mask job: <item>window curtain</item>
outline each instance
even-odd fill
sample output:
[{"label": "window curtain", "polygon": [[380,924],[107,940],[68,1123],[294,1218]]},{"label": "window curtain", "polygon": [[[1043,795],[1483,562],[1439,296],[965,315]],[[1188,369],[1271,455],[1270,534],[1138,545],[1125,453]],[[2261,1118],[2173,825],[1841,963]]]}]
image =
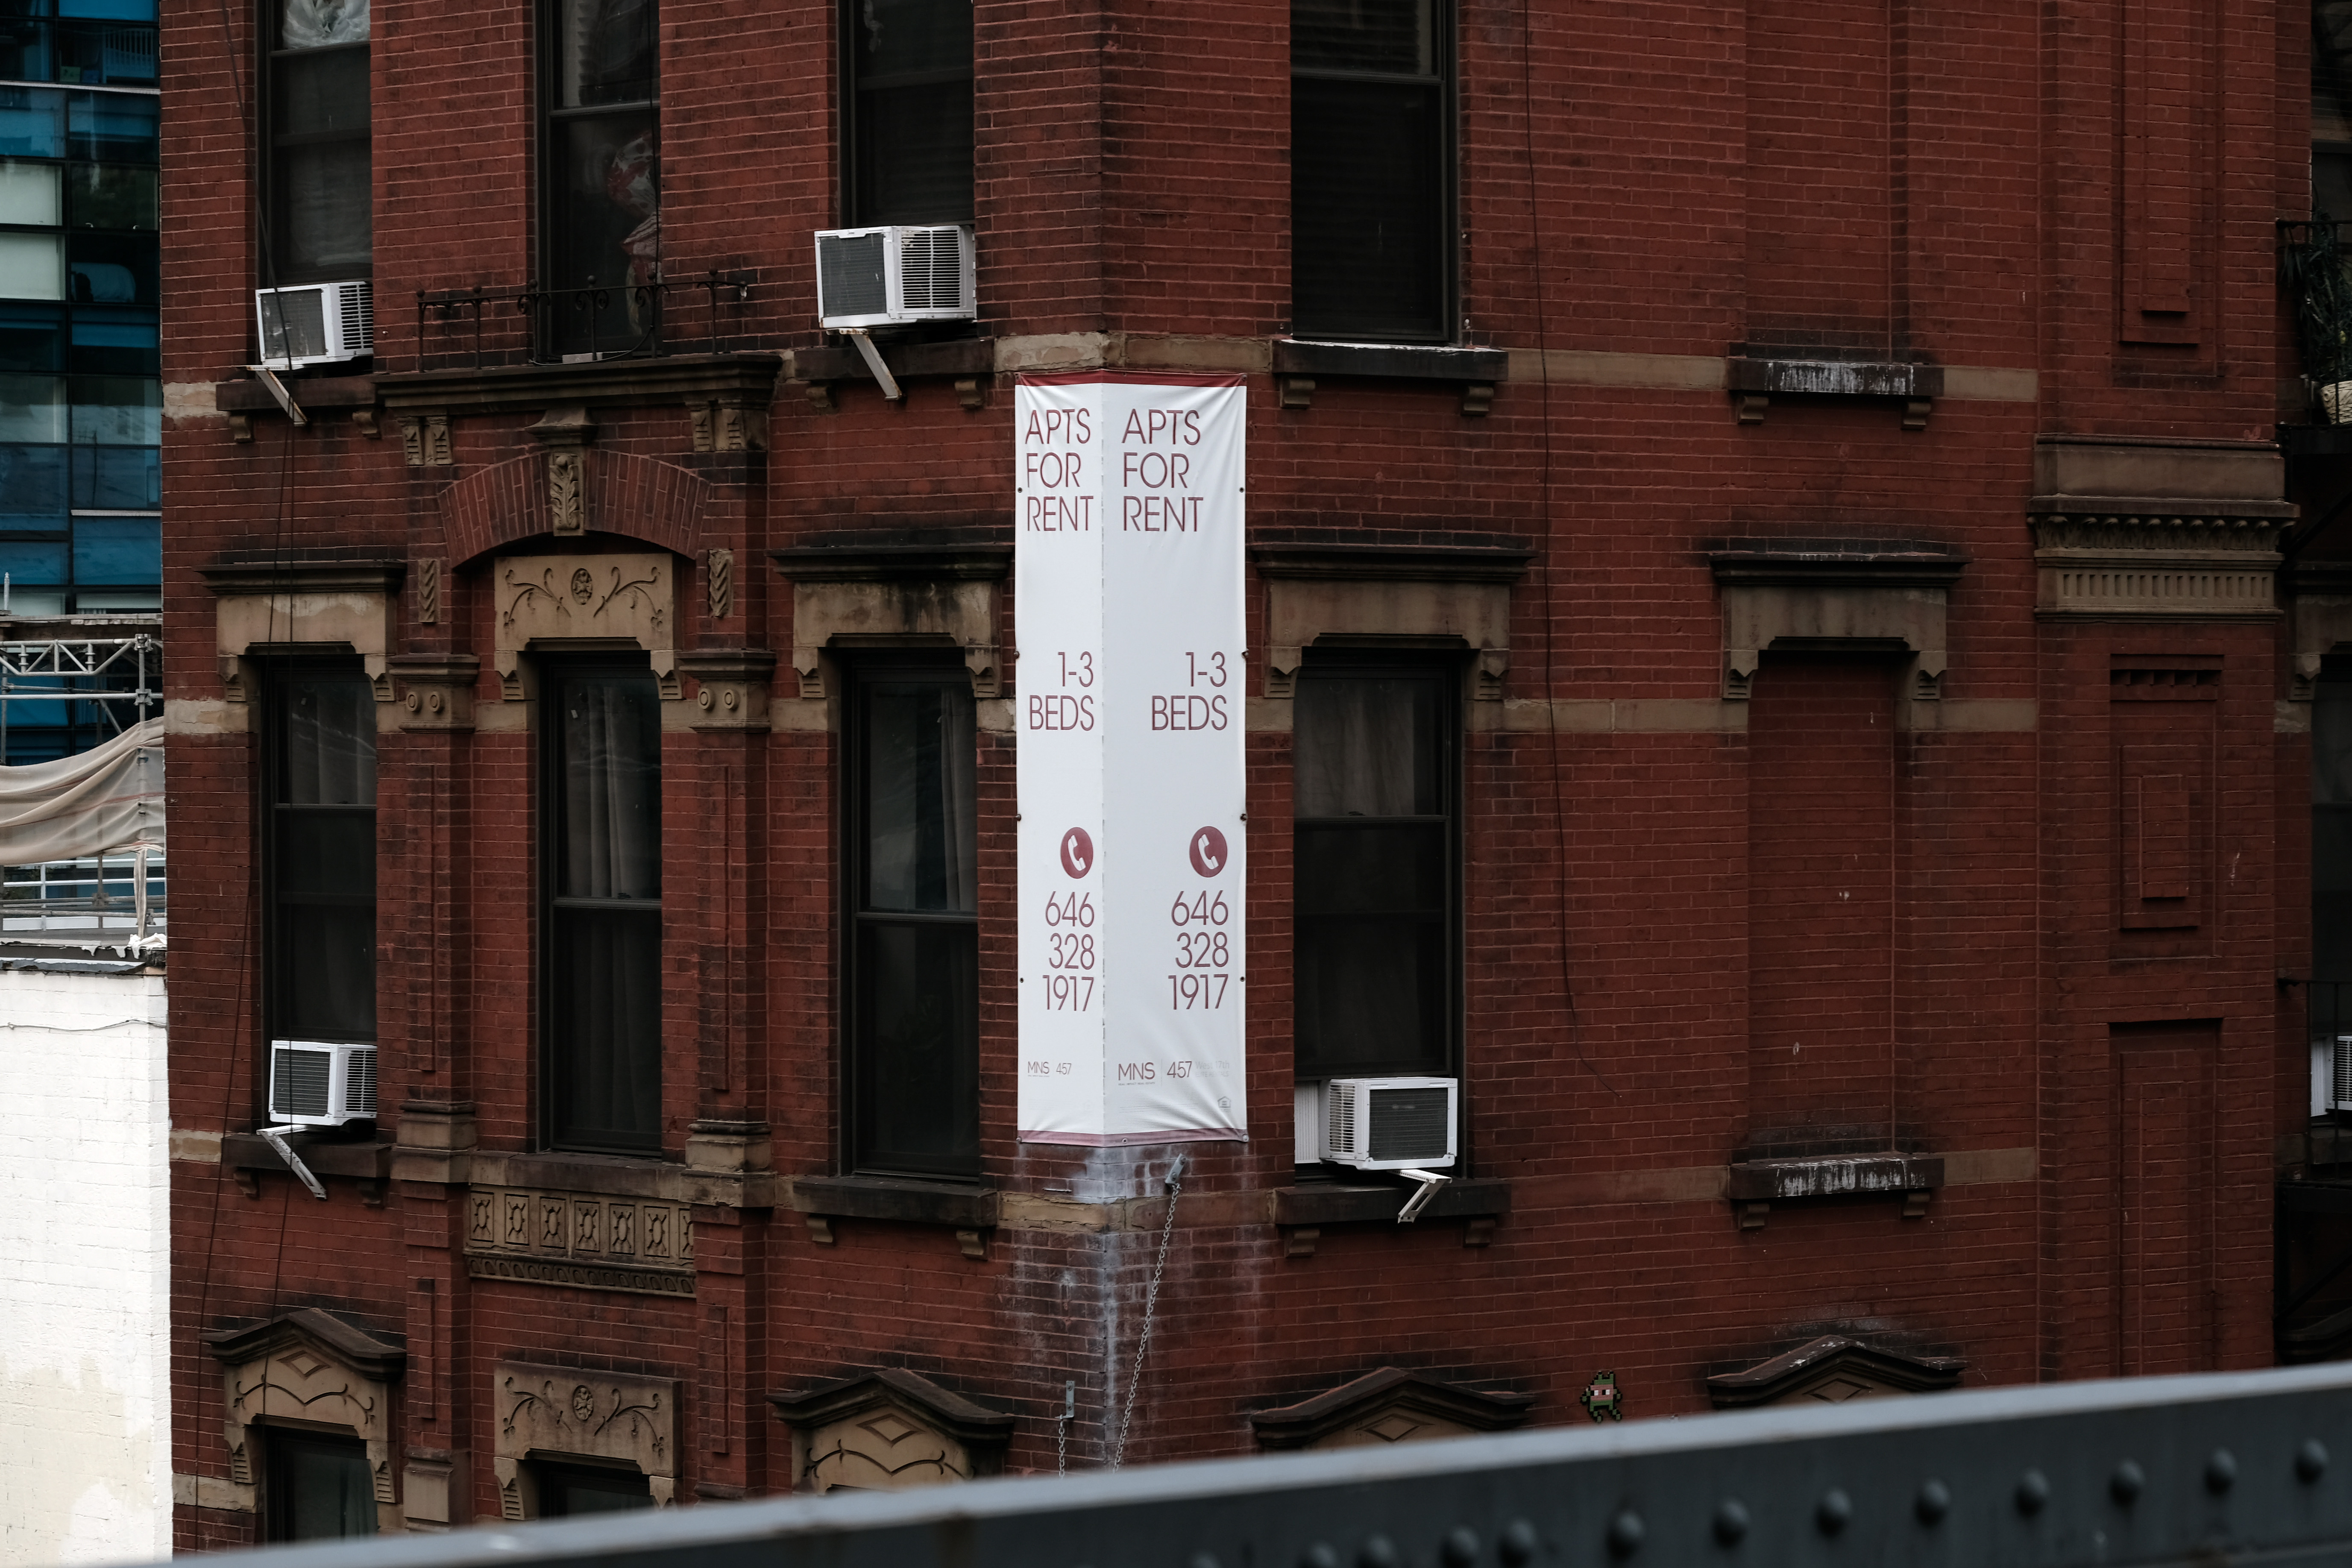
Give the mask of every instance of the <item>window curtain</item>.
[{"label": "window curtain", "polygon": [[300,806],[374,806],[376,800],[377,748],[373,693],[364,678],[325,680],[298,680],[289,684],[283,749],[283,804]]},{"label": "window curtain", "polygon": [[977,912],[977,877],[974,858],[976,800],[974,711],[971,702],[947,686],[910,684],[878,688],[869,709],[867,908],[878,910]]},{"label": "window curtain", "polygon": [[564,839],[562,894],[574,898],[659,900],[659,774],[657,698],[649,680],[577,681],[567,686],[562,767]]},{"label": "window curtain", "polygon": [[1440,810],[1433,735],[1435,690],[1427,679],[1372,679],[1304,681],[1296,704],[1296,815],[1300,818],[1419,816]]}]

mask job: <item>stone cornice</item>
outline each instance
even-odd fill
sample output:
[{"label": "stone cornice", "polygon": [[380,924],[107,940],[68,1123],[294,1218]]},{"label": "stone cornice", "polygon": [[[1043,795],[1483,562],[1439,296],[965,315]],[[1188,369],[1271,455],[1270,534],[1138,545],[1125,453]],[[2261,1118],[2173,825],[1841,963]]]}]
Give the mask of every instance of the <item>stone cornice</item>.
[{"label": "stone cornice", "polygon": [[903,579],[1001,580],[1010,574],[1013,551],[1011,542],[973,542],[845,543],[786,547],[768,552],[782,574],[797,583],[870,582]]},{"label": "stone cornice", "polygon": [[1262,578],[1294,580],[1391,580],[1514,584],[1525,576],[1537,552],[1525,545],[1434,545],[1271,541],[1249,544],[1247,554]]},{"label": "stone cornice", "polygon": [[396,559],[304,559],[295,558],[220,562],[196,568],[209,589],[217,595],[298,593],[312,594],[351,592],[388,595],[397,590],[407,571],[407,562]]}]

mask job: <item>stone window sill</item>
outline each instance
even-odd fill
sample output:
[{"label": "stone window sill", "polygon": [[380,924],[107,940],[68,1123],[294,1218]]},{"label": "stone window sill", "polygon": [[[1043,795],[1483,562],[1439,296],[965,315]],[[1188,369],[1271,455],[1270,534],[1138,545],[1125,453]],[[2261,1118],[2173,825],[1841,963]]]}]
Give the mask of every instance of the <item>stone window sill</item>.
[{"label": "stone window sill", "polygon": [[[985,386],[995,374],[996,342],[991,337],[926,342],[875,342],[875,346],[895,380],[951,379],[962,407],[975,410],[983,405]],[[873,384],[875,377],[861,355],[851,347],[828,345],[794,351],[790,357],[783,379],[802,384],[813,406],[822,412],[832,411],[834,383],[861,381]]]},{"label": "stone window sill", "polygon": [[873,1220],[954,1229],[965,1256],[985,1258],[985,1234],[1000,1224],[1000,1194],[994,1188],[942,1182],[875,1176],[803,1176],[793,1178],[786,1205],[803,1215],[814,1241],[824,1246],[834,1243],[833,1222],[839,1219]]},{"label": "stone window sill", "polygon": [[[300,1133],[289,1135],[288,1141],[307,1167],[319,1178],[351,1178],[357,1183],[363,1201],[370,1206],[381,1206],[384,1184],[391,1171],[393,1143],[387,1138],[366,1141],[329,1141]],[[220,1160],[250,1195],[258,1194],[258,1173],[268,1172],[291,1174],[288,1164],[266,1141],[251,1133],[226,1133],[220,1139]]]},{"label": "stone window sill", "polygon": [[1508,354],[1501,349],[1331,342],[1277,338],[1272,345],[1271,363],[1284,409],[1307,409],[1318,381],[1352,378],[1420,381],[1452,384],[1459,389],[1465,416],[1480,416],[1489,411],[1496,385],[1507,376]]},{"label": "stone window sill", "polygon": [[1740,1212],[1741,1229],[1762,1229],[1770,1203],[1864,1196],[1900,1196],[1904,1201],[1905,1218],[1924,1216],[1933,1192],[1946,1184],[1943,1158],[1878,1151],[1874,1152],[1738,1162],[1729,1164],[1726,1195]]},{"label": "stone window sill", "polygon": [[1904,428],[1914,431],[1926,428],[1935,398],[1944,394],[1944,368],[1927,363],[1753,353],[1737,344],[1727,363],[1727,388],[1735,402],[1741,424],[1760,424],[1772,397],[1856,399],[1899,402],[1904,405]]},{"label": "stone window sill", "polygon": [[[1273,1192],[1273,1219],[1285,1238],[1286,1257],[1313,1257],[1323,1228],[1342,1225],[1385,1225],[1397,1229],[1397,1216],[1414,1189],[1408,1184],[1310,1183]],[[1482,1247],[1490,1244],[1495,1226],[1510,1211],[1509,1185],[1505,1180],[1454,1180],[1433,1194],[1413,1223],[1454,1220],[1465,1222],[1463,1239],[1465,1246]]]}]

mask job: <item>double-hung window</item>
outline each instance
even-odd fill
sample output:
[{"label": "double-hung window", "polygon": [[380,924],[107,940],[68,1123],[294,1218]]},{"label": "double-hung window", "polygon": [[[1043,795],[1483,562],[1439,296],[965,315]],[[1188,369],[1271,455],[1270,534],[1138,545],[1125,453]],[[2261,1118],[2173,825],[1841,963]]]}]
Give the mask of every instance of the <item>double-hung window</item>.
[{"label": "double-hung window", "polygon": [[844,98],[848,109],[844,151],[845,216],[851,225],[968,223],[973,217],[973,0],[844,0]]},{"label": "double-hung window", "polygon": [[268,894],[264,949],[268,1025],[271,1038],[368,1044],[376,1040],[375,910],[376,717],[373,688],[363,672],[353,666],[288,665],[271,672],[265,764],[269,785],[263,865]]},{"label": "double-hung window", "polygon": [[1449,342],[1454,337],[1454,117],[1452,19],[1448,0],[1293,0],[1291,10],[1292,105],[1293,325],[1297,335],[1405,342]]},{"label": "double-hung window", "polygon": [[976,733],[970,678],[961,666],[944,668],[877,664],[856,671],[850,732],[850,775],[846,798],[850,1003],[847,1085],[850,1164],[858,1171],[955,1178],[978,1174]]},{"label": "double-hung window", "polygon": [[656,1153],[661,1144],[661,792],[658,687],[646,666],[550,661],[542,683],[542,1056],[546,1138],[557,1148],[625,1154]]},{"label": "double-hung window", "polygon": [[268,264],[268,285],[366,278],[372,268],[372,194],[369,0],[265,0],[265,14],[272,16],[267,58]]},{"label": "double-hung window", "polygon": [[1295,1072],[1302,1083],[1343,1077],[1453,1074],[1458,1016],[1458,674],[1450,665],[1328,662],[1311,655],[1297,683],[1294,742]]},{"label": "double-hung window", "polygon": [[658,321],[655,286],[660,278],[658,40],[656,0],[547,0],[542,180],[545,211],[543,275],[551,292],[539,323],[543,344],[568,354],[626,352],[652,333]]}]

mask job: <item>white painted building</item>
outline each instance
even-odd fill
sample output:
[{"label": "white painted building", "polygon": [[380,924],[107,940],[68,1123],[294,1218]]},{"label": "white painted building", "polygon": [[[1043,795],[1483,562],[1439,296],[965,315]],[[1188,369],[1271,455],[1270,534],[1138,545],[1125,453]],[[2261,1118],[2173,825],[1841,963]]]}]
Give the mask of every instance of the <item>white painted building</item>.
[{"label": "white painted building", "polygon": [[15,943],[0,948],[0,1565],[156,1560],[171,1552],[165,982],[161,963],[102,959],[107,948],[35,957]]}]

